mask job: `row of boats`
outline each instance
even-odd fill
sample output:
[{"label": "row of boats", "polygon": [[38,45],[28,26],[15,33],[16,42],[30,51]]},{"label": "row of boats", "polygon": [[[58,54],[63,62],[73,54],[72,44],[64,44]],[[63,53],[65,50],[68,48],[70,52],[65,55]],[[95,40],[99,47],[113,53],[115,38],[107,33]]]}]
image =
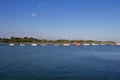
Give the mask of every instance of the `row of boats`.
[{"label": "row of boats", "polygon": [[[93,44],[85,43],[86,44],[74,43],[76,44],[72,44],[72,45],[77,46],[84,45],[84,46],[95,45],[108,45],[106,44],[101,44],[91,43]],[[63,46],[70,46],[71,44],[67,43],[63,43],[65,44],[62,44]],[[35,46],[39,45],[35,43],[33,43],[29,45],[33,46]],[[10,43],[9,46],[14,46],[16,44]],[[52,45],[56,46],[60,46],[61,44],[57,44],[58,43]],[[47,44],[40,44],[42,46],[47,46]],[[25,44],[18,44],[21,46],[25,46]],[[120,43],[116,44],[114,45],[120,45]]]}]

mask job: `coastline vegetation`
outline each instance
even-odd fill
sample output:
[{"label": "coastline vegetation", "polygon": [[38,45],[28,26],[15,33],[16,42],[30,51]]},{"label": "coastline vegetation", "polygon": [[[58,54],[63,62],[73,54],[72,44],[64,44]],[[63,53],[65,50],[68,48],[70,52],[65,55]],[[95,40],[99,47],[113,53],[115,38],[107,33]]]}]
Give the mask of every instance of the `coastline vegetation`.
[{"label": "coastline vegetation", "polygon": [[31,38],[27,37],[22,37],[24,38],[18,37],[12,37],[8,38],[0,38],[0,43],[9,43],[22,44],[29,44],[33,43],[40,44],[62,44],[67,43],[72,44],[76,43],[85,44],[85,43],[92,44],[92,43],[99,44],[112,44],[110,45],[115,44],[117,43],[114,41],[102,41],[88,40],[69,40],[63,39],[53,40],[39,39],[34,38],[30,37]]}]

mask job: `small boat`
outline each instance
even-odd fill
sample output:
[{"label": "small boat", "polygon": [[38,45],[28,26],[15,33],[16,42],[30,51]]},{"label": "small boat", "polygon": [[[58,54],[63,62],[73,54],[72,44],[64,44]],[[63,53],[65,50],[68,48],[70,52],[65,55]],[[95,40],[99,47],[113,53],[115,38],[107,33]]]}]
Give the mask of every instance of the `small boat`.
[{"label": "small boat", "polygon": [[80,43],[75,43],[74,46],[80,46]]},{"label": "small boat", "polygon": [[47,46],[47,44],[41,44],[41,46]]},{"label": "small boat", "polygon": [[120,42],[119,42],[117,43],[116,44],[116,45],[120,45]]},{"label": "small boat", "polygon": [[65,44],[62,45],[64,46],[70,46],[70,44],[69,43],[65,43]]},{"label": "small boat", "polygon": [[25,46],[25,44],[20,44],[20,46]]},{"label": "small boat", "polygon": [[87,40],[83,40],[83,44],[82,45],[87,46],[91,45],[85,41]]},{"label": "small boat", "polygon": [[100,44],[93,43],[90,45],[98,45]]},{"label": "small boat", "polygon": [[14,46],[14,44],[12,43],[10,43],[9,46]]},{"label": "small boat", "polygon": [[89,43],[85,43],[81,45],[89,46],[90,44]]},{"label": "small boat", "polygon": [[76,46],[80,46],[80,42],[79,44],[75,39],[73,45]]},{"label": "small boat", "polygon": [[32,44],[30,45],[32,46],[36,46],[38,45],[34,43]]},{"label": "small boat", "polygon": [[54,46],[60,46],[60,44],[55,43]]}]

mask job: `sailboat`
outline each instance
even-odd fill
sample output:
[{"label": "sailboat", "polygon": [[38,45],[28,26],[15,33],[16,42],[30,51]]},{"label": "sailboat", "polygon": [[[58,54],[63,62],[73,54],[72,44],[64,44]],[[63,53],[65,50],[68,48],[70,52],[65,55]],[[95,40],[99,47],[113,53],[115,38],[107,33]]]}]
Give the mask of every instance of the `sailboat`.
[{"label": "sailboat", "polygon": [[42,42],[41,46],[47,46],[47,44],[46,40],[42,40]]},{"label": "sailboat", "polygon": [[60,46],[60,44],[58,43],[54,43],[54,46]]},{"label": "sailboat", "polygon": [[75,46],[80,46],[81,44],[76,42],[75,40],[73,44]]},{"label": "sailboat", "polygon": [[41,46],[47,46],[47,44],[41,44]]},{"label": "sailboat", "polygon": [[82,44],[79,43],[77,43],[73,45],[77,46],[80,46]]},{"label": "sailboat", "polygon": [[120,42],[117,42],[116,45],[120,45]]},{"label": "sailboat", "polygon": [[37,46],[37,43],[36,45],[35,40],[33,40],[33,44],[32,42],[31,46]]},{"label": "sailboat", "polygon": [[54,40],[53,46],[60,46],[60,42],[56,39],[57,40]]},{"label": "sailboat", "polygon": [[90,44],[85,42],[87,41],[85,40],[84,40],[82,45],[87,46],[91,45]]},{"label": "sailboat", "polygon": [[22,46],[25,46],[25,44],[23,44],[23,37],[22,40],[20,44],[18,45]]},{"label": "sailboat", "polygon": [[12,43],[10,43],[9,46],[14,46],[14,44]]},{"label": "sailboat", "polygon": [[20,46],[24,46],[26,45],[21,43]]},{"label": "sailboat", "polygon": [[14,42],[13,44],[11,37],[10,40],[10,42],[9,46],[14,46]]},{"label": "sailboat", "polygon": [[95,40],[94,41],[91,45],[100,45],[98,44],[97,44]]},{"label": "sailboat", "polygon": [[91,44],[88,43],[84,43],[83,45],[87,46]]},{"label": "sailboat", "polygon": [[68,43],[64,43],[63,46],[70,46],[70,44]]},{"label": "sailboat", "polygon": [[32,43],[31,46],[37,46],[37,44],[36,43]]},{"label": "sailboat", "polygon": [[69,42],[67,43],[66,39],[65,42],[63,45],[64,46],[70,46]]}]

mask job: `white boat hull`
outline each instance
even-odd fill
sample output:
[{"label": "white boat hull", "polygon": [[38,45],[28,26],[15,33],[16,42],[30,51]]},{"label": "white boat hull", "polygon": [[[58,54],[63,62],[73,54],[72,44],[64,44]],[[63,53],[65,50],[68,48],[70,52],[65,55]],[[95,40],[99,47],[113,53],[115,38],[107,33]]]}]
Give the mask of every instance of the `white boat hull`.
[{"label": "white boat hull", "polygon": [[91,45],[100,45],[98,44],[92,43]]},{"label": "white boat hull", "polygon": [[60,44],[54,44],[54,46],[60,46]]},{"label": "white boat hull", "polygon": [[47,46],[47,44],[41,44],[41,46]]},{"label": "white boat hull", "polygon": [[70,44],[63,44],[63,46],[70,46]]},{"label": "white boat hull", "polygon": [[31,44],[31,46],[37,46],[37,44]]},{"label": "white boat hull", "polygon": [[25,46],[25,44],[20,44],[20,46]]},{"label": "white boat hull", "polygon": [[9,43],[9,46],[13,46],[15,45],[11,43],[10,45]]},{"label": "white boat hull", "polygon": [[89,44],[85,43],[87,44],[83,44],[81,45],[89,46],[91,44]]}]

